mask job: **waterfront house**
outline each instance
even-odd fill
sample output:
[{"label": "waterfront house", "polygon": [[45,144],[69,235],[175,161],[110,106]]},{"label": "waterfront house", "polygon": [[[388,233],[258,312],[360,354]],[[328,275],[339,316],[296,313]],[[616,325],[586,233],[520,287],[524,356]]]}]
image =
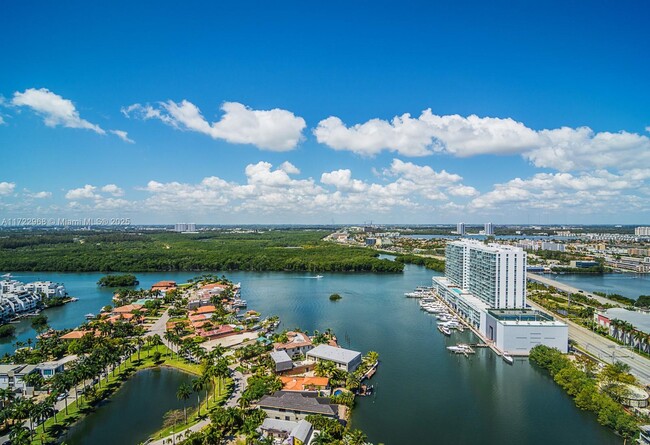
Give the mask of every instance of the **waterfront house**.
[{"label": "waterfront house", "polygon": [[283,385],[282,391],[316,392],[329,391],[329,378],[325,377],[315,377],[285,376],[280,378]]},{"label": "waterfront house", "polygon": [[332,346],[324,344],[321,344],[307,352],[307,358],[311,358],[317,361],[327,361],[335,363],[338,368],[352,373],[361,363],[362,358],[360,352]]},{"label": "waterfront house", "polygon": [[293,368],[293,362],[291,358],[286,351],[282,350],[280,351],[271,351],[270,355],[275,364],[275,372],[277,373],[290,370]]},{"label": "waterfront house", "polygon": [[153,293],[158,292],[163,295],[167,292],[171,290],[175,290],[177,287],[177,285],[175,281],[170,281],[164,280],[153,284],[151,288],[151,292]]},{"label": "waterfront house", "polygon": [[69,332],[65,334],[60,337],[61,340],[75,340],[83,338],[86,335],[90,335],[98,337],[102,334],[97,330],[78,330],[74,330]]},{"label": "waterfront house", "polygon": [[198,330],[197,333],[200,336],[211,340],[228,336],[236,334],[235,328],[230,325],[222,325],[209,329],[211,330]]},{"label": "waterfront house", "polygon": [[301,355],[304,355],[314,347],[311,340],[308,335],[300,332],[287,332],[288,341],[284,343],[274,343],[274,350],[279,351],[284,351],[291,357],[295,359]]},{"label": "waterfront house", "polygon": [[143,305],[139,304],[130,304],[122,306],[114,308],[113,308],[111,312],[111,316],[113,316],[123,314],[132,314],[136,311],[145,312],[146,310]]},{"label": "waterfront house", "polygon": [[268,418],[292,421],[304,420],[309,415],[314,415],[319,414],[329,418],[338,419],[338,406],[330,403],[329,397],[319,397],[314,393],[308,393],[285,391],[278,391],[271,395],[265,395],[256,405],[266,412]]},{"label": "waterfront house", "polygon": [[274,439],[274,443],[279,443],[283,445],[306,445],[310,443],[314,430],[312,424],[304,419],[297,422],[282,420],[266,418],[258,430],[264,437],[270,437]]},{"label": "waterfront house", "polygon": [[30,395],[33,391],[33,387],[28,386],[24,381],[24,377],[29,374],[37,371],[37,365],[23,365],[9,364],[7,365],[0,365],[0,389],[9,389],[15,392],[24,392]]}]

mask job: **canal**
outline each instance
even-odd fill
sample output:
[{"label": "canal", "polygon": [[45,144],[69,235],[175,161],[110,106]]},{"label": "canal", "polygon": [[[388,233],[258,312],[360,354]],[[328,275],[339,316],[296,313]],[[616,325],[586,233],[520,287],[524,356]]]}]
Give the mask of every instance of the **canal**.
[{"label": "canal", "polygon": [[[164,414],[170,410],[183,410],[183,402],[177,399],[176,390],[183,383],[189,383],[196,377],[174,369],[165,367],[139,371],[133,376],[108,400],[103,402],[97,410],[73,426],[61,441],[68,445],[95,445],[136,444],[146,441],[148,437],[162,427]],[[187,408],[197,405],[196,394],[187,401]]]}]

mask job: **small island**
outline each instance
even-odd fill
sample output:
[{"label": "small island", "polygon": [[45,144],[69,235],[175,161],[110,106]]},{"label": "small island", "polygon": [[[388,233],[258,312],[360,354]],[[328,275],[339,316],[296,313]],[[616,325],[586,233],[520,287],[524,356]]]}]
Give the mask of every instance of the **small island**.
[{"label": "small island", "polygon": [[140,284],[135,275],[131,274],[123,274],[121,275],[107,275],[101,278],[97,283],[100,287],[129,287],[134,286]]},{"label": "small island", "polygon": [[334,293],[329,296],[330,301],[338,301],[342,299],[342,297],[341,295],[337,293]]}]

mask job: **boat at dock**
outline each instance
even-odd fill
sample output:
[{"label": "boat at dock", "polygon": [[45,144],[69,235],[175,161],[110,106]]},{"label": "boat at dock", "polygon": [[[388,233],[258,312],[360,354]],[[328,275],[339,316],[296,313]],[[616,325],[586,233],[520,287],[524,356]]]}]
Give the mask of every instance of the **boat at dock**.
[{"label": "boat at dock", "polygon": [[95,314],[89,313],[85,315],[85,318],[88,320],[93,319],[95,318]]},{"label": "boat at dock", "polygon": [[438,324],[437,329],[446,336],[450,336],[451,334],[451,330],[448,328],[444,326],[439,325]]},{"label": "boat at dock", "polygon": [[511,365],[515,362],[514,361],[513,357],[505,353],[503,353],[502,358],[505,362]]},{"label": "boat at dock", "polygon": [[456,354],[462,354],[467,355],[476,353],[470,345],[461,343],[461,344],[456,345],[447,347],[447,350]]}]

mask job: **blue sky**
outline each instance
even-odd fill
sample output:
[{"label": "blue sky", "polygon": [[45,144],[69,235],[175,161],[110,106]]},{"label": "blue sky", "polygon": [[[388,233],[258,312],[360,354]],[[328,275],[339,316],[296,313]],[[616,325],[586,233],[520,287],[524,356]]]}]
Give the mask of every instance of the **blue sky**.
[{"label": "blue sky", "polygon": [[128,217],[137,223],[168,223],[189,220],[199,223],[340,223],[369,221],[401,223],[495,222],[500,223],[647,223],[650,212],[650,88],[650,38],[645,21],[650,8],[642,2],[465,2],[461,5],[450,2],[326,2],[241,2],[219,5],[197,2],[115,2],[103,5],[86,2],[7,2],[0,5],[0,40],[2,44],[0,149],[4,167],[0,176],[0,217]]}]

